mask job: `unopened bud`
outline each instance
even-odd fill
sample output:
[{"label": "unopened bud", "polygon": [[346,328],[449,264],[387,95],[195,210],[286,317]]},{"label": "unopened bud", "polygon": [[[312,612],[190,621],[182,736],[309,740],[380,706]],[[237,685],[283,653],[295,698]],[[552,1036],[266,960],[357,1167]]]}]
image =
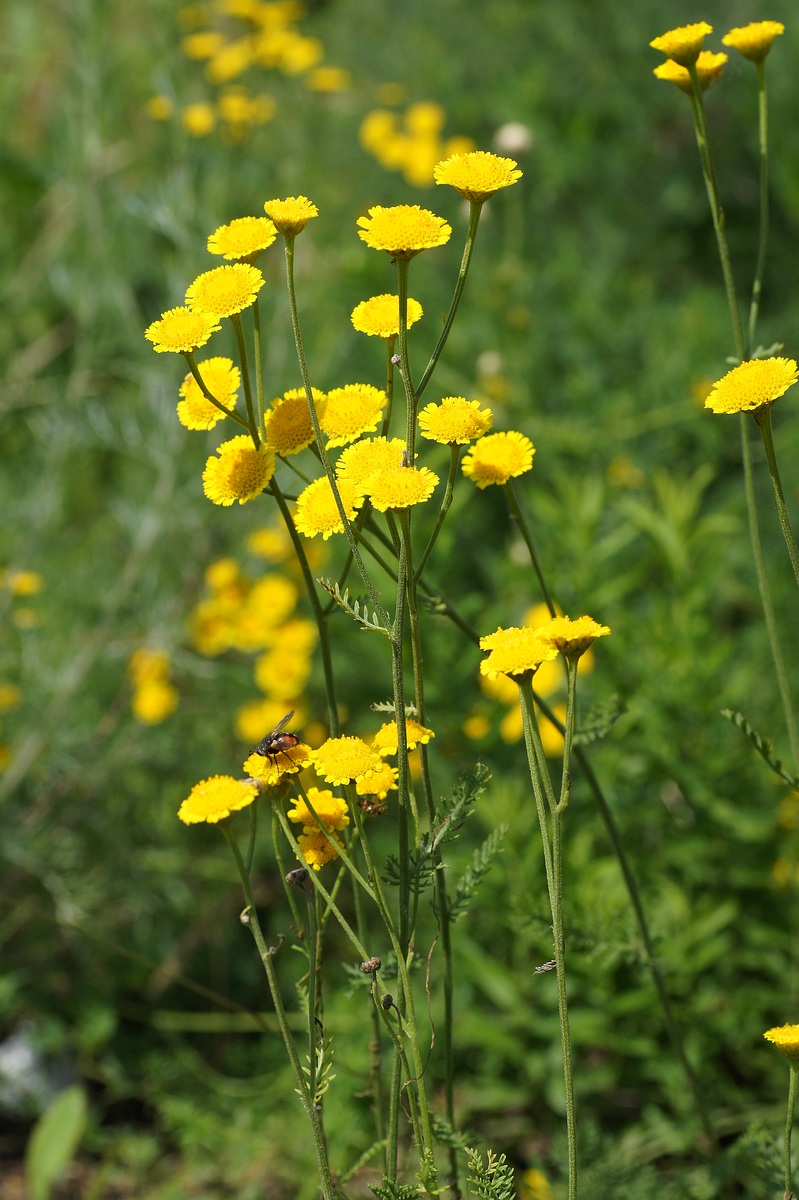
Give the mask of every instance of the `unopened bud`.
[{"label": "unopened bud", "polygon": [[375,956],[360,964],[360,970],[365,974],[375,974],[382,966],[381,960]]}]

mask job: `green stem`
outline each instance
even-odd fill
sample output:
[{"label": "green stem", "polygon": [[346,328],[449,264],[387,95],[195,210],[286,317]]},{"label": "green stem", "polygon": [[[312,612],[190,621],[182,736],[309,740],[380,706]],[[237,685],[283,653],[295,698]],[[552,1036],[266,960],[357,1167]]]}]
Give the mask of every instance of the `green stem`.
[{"label": "green stem", "polygon": [[287,870],[278,834],[279,826],[277,816],[277,802],[271,803],[271,833],[276,862],[283,884],[285,894],[293,916],[295,929],[299,938],[303,938],[305,925],[300,914],[296,899],[296,889],[286,881]]},{"label": "green stem", "polygon": [[308,1089],[312,1104],[316,1103],[317,1069],[317,1025],[316,1021],[320,955],[319,932],[318,893],[314,889],[307,898],[308,906],[308,947],[309,963],[308,986]]},{"label": "green stem", "polygon": [[235,335],[241,367],[242,381],[251,434],[256,450],[260,445],[261,433],[256,423],[248,358],[242,320],[239,312],[230,317]]},{"label": "green stem", "polygon": [[793,1062],[789,1062],[790,1073],[788,1102],[785,1131],[784,1152],[785,1193],[784,1200],[793,1200],[794,1193],[792,1179],[791,1145],[792,1129],[797,1090],[797,1078],[799,1074],[799,1066]]},{"label": "green stem", "polygon": [[[410,935],[410,877],[409,812],[410,808],[405,694],[403,657],[405,614],[407,601],[408,559],[407,546],[401,546],[398,564],[397,577],[396,609],[391,635],[392,671],[393,695],[398,745],[397,750],[398,772],[398,855],[400,875],[399,892],[399,934],[400,954],[404,961],[407,954]],[[404,530],[407,523],[407,513],[402,513]]]},{"label": "green stem", "polygon": [[417,403],[424,393],[445,346],[461,300],[469,269],[481,214],[483,201],[477,202],[471,201],[469,223],[461,264],[450,307],[437,343],[416,390]]},{"label": "green stem", "polygon": [[760,188],[758,253],[749,311],[747,346],[745,352],[745,357],[750,357],[753,349],[765,268],[769,223],[768,172],[768,122],[767,93],[765,79],[765,60],[756,62],[758,81],[759,177]]},{"label": "green stem", "polygon": [[254,349],[256,380],[256,394],[258,425],[258,432],[261,437],[265,436],[264,421],[264,399],[263,376],[262,345],[262,338],[259,301],[257,295],[253,305],[254,343]]},{"label": "green stem", "polygon": [[552,618],[556,615],[555,607],[548,590],[538,559],[530,532],[517,499],[512,482],[510,481],[502,487],[513,519],[516,523],[530,555],[531,561],[541,589],[543,597]]},{"label": "green stem", "polygon": [[460,454],[460,446],[453,443],[450,447],[450,464],[443,498],[437,519],[419,563],[414,572],[414,584],[418,583],[420,577],[434,547],[446,516],[451,504],[456,480]]},{"label": "green stem", "polygon": [[399,338],[399,371],[404,387],[406,402],[406,431],[405,436],[408,464],[413,465],[415,457],[416,420],[417,398],[412,384],[408,356],[407,315],[409,259],[399,256],[396,261],[398,276]]},{"label": "green stem", "polygon": [[249,807],[250,826],[247,855],[246,860],[246,868],[248,876],[251,876],[252,867],[254,856],[257,835],[259,808],[258,797]]},{"label": "green stem", "polygon": [[301,1065],[289,1026],[272,959],[275,950],[267,947],[255,906],[248,873],[234,834],[226,821],[222,823],[222,829],[231,849],[239,871],[246,904],[247,924],[251,931],[264,967],[281,1034],[294,1073],[298,1091],[310,1123],[324,1200],[333,1200],[333,1186],[320,1118]]},{"label": "green stem", "polygon": [[765,405],[754,412],[754,418],[762,437],[769,472],[772,484],[780,524],[797,583],[799,587],[799,551],[792,529],[781,483],[774,445],[770,405]]},{"label": "green stem", "polygon": [[385,339],[386,355],[386,389],[387,402],[381,428],[381,437],[388,438],[390,428],[393,406],[395,372],[393,359],[396,337],[393,336]]},{"label": "green stem", "polygon": [[243,428],[252,435],[253,431],[247,421],[234,410],[229,410],[216,399],[208,389],[200,374],[198,367],[195,361],[193,353],[188,352],[184,354],[191,373],[198,385],[204,397],[225,415],[230,417]]}]

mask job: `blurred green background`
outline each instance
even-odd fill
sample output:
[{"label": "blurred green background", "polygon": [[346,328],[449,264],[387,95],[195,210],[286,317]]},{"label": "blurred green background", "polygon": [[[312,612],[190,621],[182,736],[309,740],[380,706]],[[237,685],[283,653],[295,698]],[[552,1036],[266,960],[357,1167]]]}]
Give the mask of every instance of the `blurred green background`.
[{"label": "blurred green background", "polygon": [[[158,0],[41,0],[35,7],[11,0],[0,17],[2,323],[0,405],[2,474],[0,683],[18,687],[20,703],[3,714],[0,1061],[19,1045],[34,1056],[24,1085],[0,1087],[6,1187],[14,1187],[31,1124],[60,1083],[80,1079],[90,1093],[90,1125],[59,1195],[169,1199],[315,1195],[312,1155],[279,1043],[196,990],[198,985],[256,1012],[268,1009],[260,967],[240,923],[236,873],[216,829],[181,827],[175,810],[198,778],[237,770],[248,746],[236,733],[236,709],[257,694],[246,655],[201,656],[187,632],[209,563],[226,555],[246,560],[246,535],[273,520],[271,501],[220,510],[202,497],[201,467],[221,435],[186,432],[174,415],[183,362],[153,353],[142,332],[212,261],[204,246],[211,230],[279,195],[308,194],[321,210],[298,246],[300,299],[312,377],[325,389],[356,378],[382,384],[383,356],[351,329],[349,311],[362,298],[395,288],[388,261],[357,240],[355,221],[371,204],[422,203],[453,223],[452,243],[413,262],[410,288],[430,317],[414,336],[420,365],[430,351],[456,275],[466,218],[450,189],[414,186],[363,150],[357,132],[369,111],[433,101],[447,115],[443,137],[465,136],[486,150],[509,122],[528,130],[521,183],[488,204],[463,307],[427,400],[456,393],[489,401],[497,428],[520,428],[536,445],[535,469],[519,487],[553,591],[566,613],[589,612],[613,628],[584,687],[583,712],[619,694],[627,711],[591,754],[640,882],[665,976],[721,1147],[705,1156],[683,1076],[665,1031],[624,886],[589,791],[577,777],[568,816],[566,889],[573,1028],[586,1196],[774,1196],[781,1188],[779,1139],[786,1069],[761,1032],[797,1017],[796,803],[719,711],[740,708],[790,762],[752,567],[741,484],[738,424],[702,411],[703,390],[726,371],[733,344],[686,96],[654,78],[650,38],[683,22],[707,19],[717,31],[767,17],[789,25],[768,62],[772,129],[771,246],[758,341],[795,354],[799,303],[794,270],[799,202],[794,66],[799,40],[788,2],[593,5],[589,3],[333,0],[310,5],[298,25],[352,81],[343,91],[315,91],[306,74],[250,69],[246,85],[274,98],[274,118],[237,139],[223,124],[201,138],[184,129],[179,111],[218,92],[180,45],[192,29],[236,23]],[[532,973],[552,950],[540,853],[521,745],[499,735],[504,709],[479,691],[478,652],[438,617],[425,620],[436,787],[442,792],[479,755],[494,777],[448,860],[456,878],[491,828],[508,825],[505,849],[468,916],[456,926],[458,1107],[473,1143],[504,1151],[521,1172],[537,1167],[563,1196],[565,1150],[554,979]],[[481,633],[518,622],[539,594],[500,497],[461,482],[429,575]],[[747,298],[758,240],[755,68],[736,55],[706,100],[738,285]],[[369,1145],[363,1027],[368,995],[350,975],[348,950],[333,937],[326,985],[338,1076],[326,1108],[334,1168],[345,1171]],[[368,704],[388,697],[391,678],[377,648],[342,617],[335,627],[335,655],[353,733],[371,728]],[[133,718],[127,661],[142,644],[167,650],[179,706],[153,728]],[[755,454],[763,533],[784,648],[796,682],[796,599],[760,453]],[[298,385],[277,245],[265,268],[270,397]],[[799,442],[790,393],[774,412],[788,501],[795,511]],[[272,938],[290,925],[268,846],[259,851],[259,897]],[[290,1004],[301,968],[287,948],[280,959]],[[324,717],[321,671],[307,690],[308,715]],[[158,94],[174,104],[174,117],[155,121],[147,104]],[[19,571],[42,577],[35,594],[14,592]],[[469,716],[481,718],[478,741],[462,732]],[[377,841],[391,850],[390,818]]]}]

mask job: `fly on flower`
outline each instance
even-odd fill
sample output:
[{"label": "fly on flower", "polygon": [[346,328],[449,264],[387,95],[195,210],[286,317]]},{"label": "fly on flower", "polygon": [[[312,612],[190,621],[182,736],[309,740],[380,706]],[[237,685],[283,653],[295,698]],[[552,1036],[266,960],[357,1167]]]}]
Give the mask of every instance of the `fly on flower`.
[{"label": "fly on flower", "polygon": [[300,744],[299,736],[289,732],[284,732],[286,726],[294,715],[294,710],[290,710],[278,723],[257,745],[254,752],[275,762],[279,753],[285,753]]}]

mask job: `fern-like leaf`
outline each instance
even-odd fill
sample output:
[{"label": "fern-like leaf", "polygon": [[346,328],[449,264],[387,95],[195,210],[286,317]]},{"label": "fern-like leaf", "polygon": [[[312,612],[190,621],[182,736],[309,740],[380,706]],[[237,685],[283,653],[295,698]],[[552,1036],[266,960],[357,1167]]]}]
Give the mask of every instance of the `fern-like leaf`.
[{"label": "fern-like leaf", "polygon": [[473,852],[472,860],[457,885],[450,905],[450,919],[453,923],[465,914],[483,879],[488,872],[493,861],[502,850],[502,844],[508,831],[508,826],[502,825],[492,831],[480,847]]},{"label": "fern-like leaf", "polygon": [[514,1169],[507,1163],[505,1154],[496,1155],[493,1151],[487,1150],[485,1166],[481,1153],[468,1147],[466,1151],[470,1174],[468,1178],[481,1200],[515,1200]]},{"label": "fern-like leaf", "polygon": [[573,745],[587,745],[600,740],[606,736],[615,723],[627,710],[627,705],[625,701],[617,692],[593,707],[581,723],[573,738]]},{"label": "fern-like leaf", "polygon": [[370,1185],[370,1189],[379,1200],[416,1200],[422,1192],[418,1184],[405,1184],[391,1180],[385,1179],[381,1185]]},{"label": "fern-like leaf", "polygon": [[348,588],[342,593],[337,582],[319,578],[318,582],[340,608],[351,616],[362,628],[378,632],[390,638],[392,633],[381,621],[376,611],[370,615],[366,604],[356,599],[350,601]]},{"label": "fern-like leaf", "polygon": [[786,771],[781,762],[773,753],[773,745],[769,739],[765,738],[752,728],[745,716],[738,711],[727,708],[722,710],[721,715],[737,726],[774,773],[794,790],[799,790],[799,778]]}]

